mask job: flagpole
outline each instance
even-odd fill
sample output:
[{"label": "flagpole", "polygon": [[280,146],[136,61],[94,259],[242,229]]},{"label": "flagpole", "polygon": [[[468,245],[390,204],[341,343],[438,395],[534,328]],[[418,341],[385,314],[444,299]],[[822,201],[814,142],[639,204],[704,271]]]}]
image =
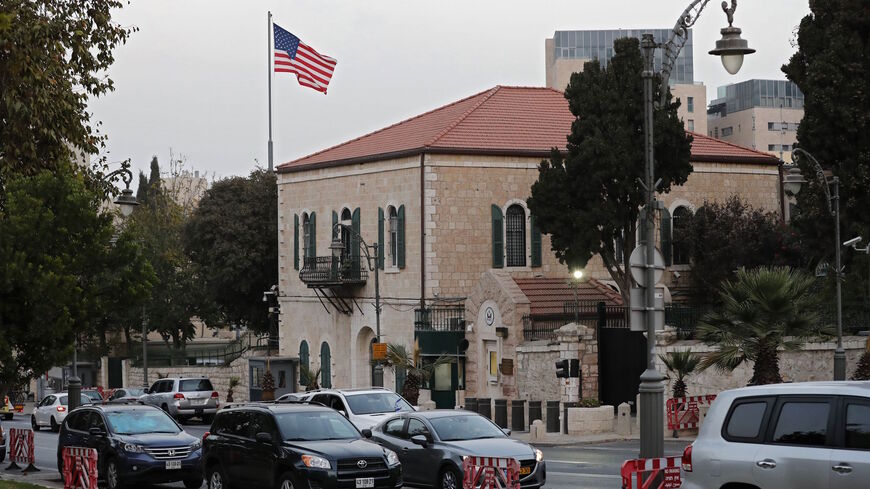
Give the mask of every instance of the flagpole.
[{"label": "flagpole", "polygon": [[268,88],[268,120],[269,124],[268,153],[268,170],[271,174],[273,170],[273,152],[272,129],[272,43],[273,39],[272,32],[272,15],[270,11],[268,11],[267,34],[267,66]]}]

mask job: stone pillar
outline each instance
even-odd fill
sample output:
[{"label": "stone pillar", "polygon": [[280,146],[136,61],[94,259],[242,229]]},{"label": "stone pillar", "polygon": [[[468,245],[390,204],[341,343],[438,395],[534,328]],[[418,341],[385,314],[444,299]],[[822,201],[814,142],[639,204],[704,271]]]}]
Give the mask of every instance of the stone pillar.
[{"label": "stone pillar", "polygon": [[[580,360],[581,335],[588,329],[584,326],[573,323],[571,323],[559,328],[556,332],[559,345],[560,360],[568,360],[570,365],[570,360]],[[561,400],[563,404],[572,404],[580,402],[580,378],[568,378],[566,379],[559,379]]]},{"label": "stone pillar", "polygon": [[627,403],[623,403],[618,406],[617,410],[616,433],[621,436],[629,436],[631,433],[631,428],[630,405]]}]

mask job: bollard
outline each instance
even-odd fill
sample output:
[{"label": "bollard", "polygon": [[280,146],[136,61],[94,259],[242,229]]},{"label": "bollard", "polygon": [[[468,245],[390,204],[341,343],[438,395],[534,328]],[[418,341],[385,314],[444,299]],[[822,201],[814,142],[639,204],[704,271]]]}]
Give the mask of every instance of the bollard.
[{"label": "bollard", "polygon": [[631,433],[631,428],[630,405],[627,403],[623,403],[618,406],[617,410],[616,433],[621,436],[629,436]]},{"label": "bollard", "polygon": [[478,402],[479,401],[475,398],[471,397],[466,397],[465,400],[465,409],[473,412],[477,412]]},{"label": "bollard", "polygon": [[511,401],[511,429],[518,432],[525,431],[525,401],[523,400],[516,399]]},{"label": "bollard", "polygon": [[544,423],[539,419],[532,421],[530,428],[530,432],[529,441],[533,443],[545,440],[545,436],[546,436]]},{"label": "bollard", "polygon": [[499,427],[504,429],[507,428],[507,399],[494,399],[494,421]]},{"label": "bollard", "polygon": [[559,409],[560,401],[547,401],[546,408],[546,431],[549,433],[556,433],[560,432],[559,413]]},{"label": "bollard", "polygon": [[492,419],[491,404],[491,398],[479,398],[478,400],[477,413],[489,419]]},{"label": "bollard", "polygon": [[70,412],[81,405],[81,381],[78,377],[74,376],[69,378],[68,383],[68,408]]},{"label": "bollard", "polygon": [[542,403],[541,401],[529,401],[528,415],[529,425],[536,420],[543,420]]}]

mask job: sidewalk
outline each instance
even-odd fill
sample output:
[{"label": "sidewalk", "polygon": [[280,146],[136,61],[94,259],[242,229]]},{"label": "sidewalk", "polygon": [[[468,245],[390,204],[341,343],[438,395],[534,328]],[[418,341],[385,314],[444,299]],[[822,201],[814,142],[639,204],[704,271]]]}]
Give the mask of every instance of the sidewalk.
[{"label": "sidewalk", "polygon": [[21,474],[21,471],[5,471],[7,464],[4,462],[0,471],[0,481],[10,481],[26,483],[54,489],[63,489],[63,482],[59,473],[53,469],[40,469],[40,472],[34,472],[26,474]]},{"label": "sidewalk", "polygon": [[[530,432],[513,432],[510,437],[518,440],[538,446],[586,445],[618,441],[640,440],[639,433],[633,433],[628,436],[623,436],[614,432],[589,435],[570,435],[559,433],[546,433],[544,439],[532,442],[529,440],[530,436]],[[677,440],[691,442],[695,440],[696,434],[680,434],[679,438],[672,438],[669,433],[664,440]]]}]

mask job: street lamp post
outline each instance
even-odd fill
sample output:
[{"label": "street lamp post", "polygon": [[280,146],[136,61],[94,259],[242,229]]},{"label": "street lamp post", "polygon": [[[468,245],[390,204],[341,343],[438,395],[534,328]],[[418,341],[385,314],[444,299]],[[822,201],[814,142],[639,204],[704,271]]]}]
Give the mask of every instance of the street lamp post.
[{"label": "street lamp post", "polygon": [[579,324],[579,309],[578,290],[580,282],[583,276],[583,270],[577,269],[572,272],[572,281],[574,296],[574,304],[575,320],[575,324]]},{"label": "street lamp post", "polygon": [[[662,458],[664,450],[664,422],[664,390],[663,377],[656,367],[655,349],[656,345],[655,276],[655,232],[654,221],[657,204],[655,194],[658,183],[655,179],[654,162],[654,102],[653,79],[655,75],[654,54],[656,48],[660,48],[663,54],[661,74],[661,99],[659,105],[664,107],[670,73],[682,48],[688,40],[688,33],[709,0],[693,0],[679,18],[666,43],[656,43],[652,34],[643,34],[641,41],[644,65],[642,74],[644,102],[645,181],[641,182],[646,191],[646,232],[643,238],[646,243],[644,296],[644,323],[647,336],[647,368],[640,377],[640,458]],[[729,73],[734,74],[741,68],[744,55],[754,52],[740,36],[740,29],[732,26],[736,0],[732,0],[730,9],[724,1],[721,6],[727,15],[729,26],[720,31],[723,37],[716,44],[716,48],[709,53],[721,56],[723,65]]]},{"label": "street lamp post", "polygon": [[[834,355],[834,380],[845,380],[846,372],[846,362],[845,353],[842,343],[842,294],[841,289],[842,275],[840,229],[839,192],[839,179],[836,175],[828,178],[819,162],[809,153],[801,148],[794,148],[793,157],[805,157],[812,163],[816,177],[825,193],[828,210],[835,222],[835,280],[836,284],[837,344]],[[802,184],[806,182],[797,167],[790,169],[784,179],[784,185],[786,192],[795,195],[800,191]]]},{"label": "street lamp post", "polygon": [[[332,251],[334,256],[339,255],[346,249],[342,240],[342,231],[346,231],[348,235],[354,237],[359,240],[359,247],[365,255],[366,261],[369,271],[373,271],[375,275],[375,302],[376,324],[376,341],[381,342],[380,320],[381,312],[379,282],[379,245],[376,241],[370,246],[365,241],[360,234],[355,231],[352,227],[339,222],[333,226],[333,239],[329,247]],[[383,382],[383,366],[378,362],[374,367],[375,378],[373,383],[378,383],[381,387]],[[370,247],[374,251],[374,258],[369,252]]]}]

